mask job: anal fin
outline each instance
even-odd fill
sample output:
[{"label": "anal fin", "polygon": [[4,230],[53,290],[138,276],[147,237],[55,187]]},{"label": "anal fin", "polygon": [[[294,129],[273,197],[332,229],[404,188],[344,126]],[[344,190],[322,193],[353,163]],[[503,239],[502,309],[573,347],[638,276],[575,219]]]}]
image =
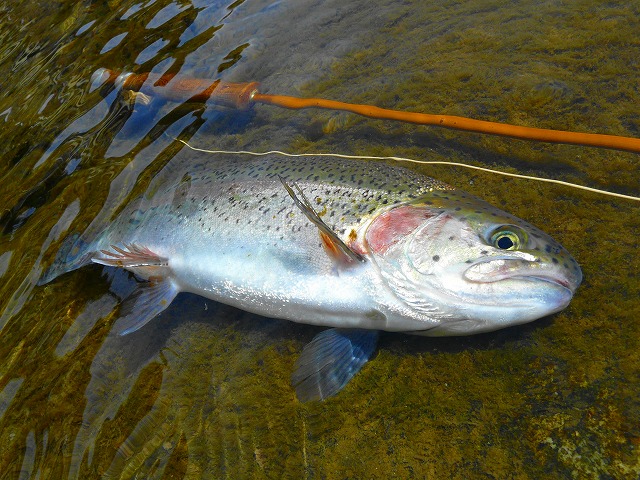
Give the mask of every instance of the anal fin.
[{"label": "anal fin", "polygon": [[170,279],[161,279],[142,283],[137,288],[130,296],[125,299],[121,306],[120,311],[121,317],[116,323],[115,328],[115,332],[120,335],[125,335],[134,332],[142,327],[167,308],[179,292],[178,288],[175,285]]},{"label": "anal fin", "polygon": [[291,378],[292,384],[295,388],[298,399],[302,402],[325,399],[336,394],[342,389],[370,358],[376,347],[379,334],[377,330],[351,329],[343,329],[336,328],[326,330],[315,336],[313,340],[305,346],[295,366],[295,370]]},{"label": "anal fin", "polygon": [[120,309],[121,318],[116,322],[115,332],[121,335],[131,333],[141,328],[168,307],[180,290],[171,279],[170,274],[168,259],[157,254],[146,247],[132,243],[121,246],[113,245],[107,250],[102,250],[90,259],[95,263],[107,266],[125,268],[148,281],[139,283],[139,286],[123,302]]}]

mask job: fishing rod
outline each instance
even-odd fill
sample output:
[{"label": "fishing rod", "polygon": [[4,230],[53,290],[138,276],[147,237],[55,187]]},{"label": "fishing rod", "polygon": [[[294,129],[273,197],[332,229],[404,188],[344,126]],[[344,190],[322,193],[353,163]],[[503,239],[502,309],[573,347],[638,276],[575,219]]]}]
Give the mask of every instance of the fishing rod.
[{"label": "fishing rod", "polygon": [[174,74],[130,73],[121,73],[100,67],[92,76],[93,85],[113,84],[117,88],[158,96],[178,102],[210,103],[233,109],[245,110],[257,103],[277,106],[289,109],[317,108],[349,112],[370,118],[397,121],[514,138],[526,140],[579,145],[620,150],[640,153],[640,139],[636,138],[612,135],[575,132],[522,126],[474,119],[460,116],[429,114],[394,110],[363,104],[354,104],[319,98],[304,98],[282,95],[274,95],[259,93],[259,82],[233,83],[215,80],[185,77]]}]

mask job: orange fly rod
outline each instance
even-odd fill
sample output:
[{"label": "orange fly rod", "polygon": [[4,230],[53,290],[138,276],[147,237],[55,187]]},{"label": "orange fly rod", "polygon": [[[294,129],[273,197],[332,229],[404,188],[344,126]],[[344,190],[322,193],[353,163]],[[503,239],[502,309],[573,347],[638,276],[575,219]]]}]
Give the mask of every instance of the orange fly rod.
[{"label": "orange fly rod", "polygon": [[520,126],[480,120],[457,116],[429,114],[399,111],[361,104],[354,104],[317,98],[300,98],[291,96],[262,94],[258,91],[259,83],[230,83],[219,80],[213,80],[183,77],[172,74],[164,75],[121,73],[102,68],[93,73],[93,85],[112,84],[119,88],[162,97],[172,101],[187,102],[211,103],[231,108],[246,109],[257,103],[273,105],[290,109],[316,108],[345,111],[371,118],[399,121],[422,125],[430,125],[472,132],[503,136],[527,140],[580,145],[614,149],[640,153],[640,139],[613,135],[584,133]]}]

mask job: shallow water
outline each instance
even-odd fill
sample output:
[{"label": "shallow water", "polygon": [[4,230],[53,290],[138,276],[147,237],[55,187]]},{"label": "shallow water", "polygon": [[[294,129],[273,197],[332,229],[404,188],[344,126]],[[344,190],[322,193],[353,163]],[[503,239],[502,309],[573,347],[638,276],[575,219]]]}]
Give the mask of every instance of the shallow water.
[{"label": "shallow water", "polygon": [[2,212],[0,251],[0,478],[545,478],[637,478],[640,474],[640,261],[639,256],[640,204],[560,187],[448,167],[419,167],[423,172],[464,189],[539,226],[561,242],[579,261],[586,277],[569,309],[526,326],[469,338],[432,339],[386,334],[377,355],[338,396],[321,403],[299,404],[288,381],[296,357],[319,329],[255,316],[195,296],[181,295],[163,315],[139,332],[120,338],[108,334],[117,317],[118,296],[131,287],[128,277],[93,266],[68,274],[45,286],[35,286],[67,232],[83,231],[95,217],[107,219],[146,187],[157,172],[177,154],[192,155],[176,137],[201,148],[353,153],[457,161],[556,178],[638,196],[640,181],[639,155],[575,146],[549,145],[371,120],[324,111],[289,111],[261,105],[244,112],[154,100],[148,105],[120,91],[91,87],[91,74],[100,67],[139,72],[173,73],[238,82],[261,81],[261,92],[329,98],[430,113],[444,113],[542,127],[640,137],[638,73],[640,8],[592,1],[558,2],[377,2],[300,1],[290,2],[239,1],[232,3],[155,0],[140,3],[114,0],[101,3],[53,2],[11,2],[0,6],[0,161]]}]

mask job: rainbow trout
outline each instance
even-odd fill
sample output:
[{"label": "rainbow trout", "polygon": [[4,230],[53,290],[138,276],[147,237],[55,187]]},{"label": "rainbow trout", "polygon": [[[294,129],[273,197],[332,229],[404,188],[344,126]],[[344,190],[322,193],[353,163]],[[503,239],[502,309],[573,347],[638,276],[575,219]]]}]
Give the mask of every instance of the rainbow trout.
[{"label": "rainbow trout", "polygon": [[580,267],[567,251],[542,231],[476,197],[438,181],[403,168],[380,163],[321,157],[294,159],[272,155],[258,158],[207,156],[194,163],[168,166],[143,195],[124,209],[113,222],[97,233],[91,226],[82,236],[69,239],[40,283],[92,262],[129,270],[144,281],[123,303],[115,329],[122,335],[139,329],[165,309],[179,292],[189,292],[265,316],[330,327],[315,337],[303,350],[291,380],[301,401],[326,398],[340,391],[374,352],[379,330],[434,336],[474,334],[528,322],[566,308],[582,278]]}]

